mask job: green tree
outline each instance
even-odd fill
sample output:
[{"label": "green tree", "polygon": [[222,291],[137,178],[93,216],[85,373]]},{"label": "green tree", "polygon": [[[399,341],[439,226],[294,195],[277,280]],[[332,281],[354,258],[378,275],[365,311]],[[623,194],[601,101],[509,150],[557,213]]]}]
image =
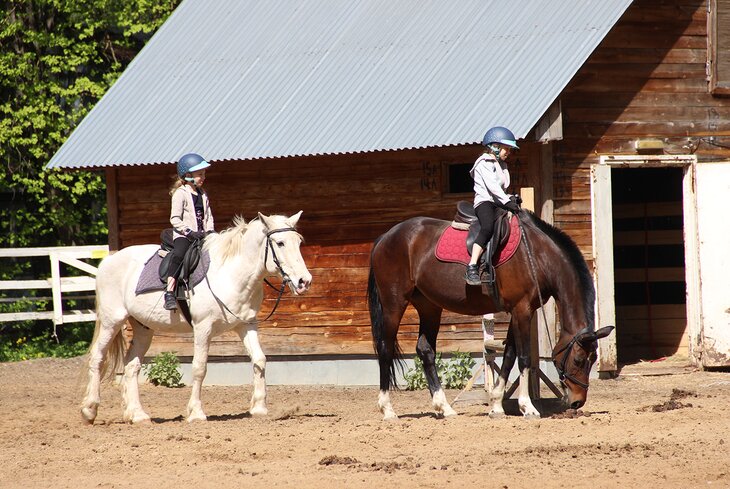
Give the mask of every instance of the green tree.
[{"label": "green tree", "polygon": [[[105,185],[102,173],[97,171],[50,171],[43,168],[83,118],[114,82],[137,53],[178,4],[180,0],[5,0],[0,25],[0,247],[62,246],[105,243],[107,238]],[[0,325],[1,341],[37,336],[38,325],[25,324],[8,326]],[[1,263],[0,279],[25,274],[38,277],[43,264],[31,265]]]}]

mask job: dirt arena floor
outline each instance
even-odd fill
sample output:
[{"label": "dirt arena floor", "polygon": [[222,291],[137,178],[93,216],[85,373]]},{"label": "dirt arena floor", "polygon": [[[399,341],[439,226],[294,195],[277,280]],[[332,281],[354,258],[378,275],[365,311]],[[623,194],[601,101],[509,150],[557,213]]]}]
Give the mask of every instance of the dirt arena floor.
[{"label": "dirt arena floor", "polygon": [[[478,399],[454,404],[459,416],[442,420],[433,415],[426,392],[395,392],[392,397],[399,421],[384,423],[377,409],[375,387],[270,387],[269,392],[269,417],[252,419],[247,413],[251,387],[204,387],[203,400],[209,421],[190,425],[182,418],[191,388],[170,389],[146,384],[141,387],[142,401],[154,423],[133,427],[122,422],[118,387],[106,386],[96,425],[83,425],[77,407],[82,396],[79,381],[82,359],[49,359],[0,364],[0,488],[218,488],[237,487],[350,488],[461,487],[501,488],[730,487],[730,372],[698,372],[680,359],[626,366],[616,380],[593,380],[587,405],[576,413],[545,413],[542,419],[528,421],[514,415],[497,421],[486,417],[488,407]],[[459,392],[448,392],[451,401]]]}]

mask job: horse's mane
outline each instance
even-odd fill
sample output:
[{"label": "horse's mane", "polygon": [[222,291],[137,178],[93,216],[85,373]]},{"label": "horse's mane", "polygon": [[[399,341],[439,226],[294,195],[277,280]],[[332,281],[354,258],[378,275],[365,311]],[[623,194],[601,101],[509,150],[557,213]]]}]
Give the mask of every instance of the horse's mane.
[{"label": "horse's mane", "polygon": [[576,272],[580,284],[580,288],[583,292],[582,296],[585,314],[586,314],[586,323],[591,331],[594,329],[595,290],[592,275],[591,275],[586,262],[580,250],[575,242],[566,233],[542,220],[531,211],[525,210],[521,213],[521,217],[527,216],[527,221],[536,227],[554,241],[565,254]]},{"label": "horse's mane", "polygon": [[239,255],[243,253],[244,234],[249,230],[252,223],[246,223],[244,218],[238,215],[233,218],[232,225],[219,233],[208,236],[204,242],[204,249],[208,250],[210,254],[215,256],[223,261],[231,257]]}]

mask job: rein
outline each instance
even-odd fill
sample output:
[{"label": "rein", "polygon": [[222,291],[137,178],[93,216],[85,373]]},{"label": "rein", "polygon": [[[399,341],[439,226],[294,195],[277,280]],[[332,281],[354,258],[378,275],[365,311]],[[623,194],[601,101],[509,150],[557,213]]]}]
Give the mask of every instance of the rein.
[{"label": "rein", "polygon": [[[547,325],[548,324],[544,307],[544,303],[539,284],[537,280],[535,265],[531,249],[522,223],[518,215],[518,222],[522,236],[525,242],[531,274],[537,290],[541,310],[549,344],[551,352],[553,348],[552,343]],[[552,358],[561,381],[567,379],[587,390],[589,385],[578,380],[573,376],[566,372],[567,357],[568,357],[567,351],[563,356],[559,366],[555,361],[558,354],[567,350],[569,351],[576,342],[579,335],[587,331],[587,328],[584,329],[575,334],[569,342],[552,356]]]},{"label": "rein", "polygon": [[[276,310],[279,304],[287,284],[291,282],[289,277],[284,270],[277,256],[272,242],[271,235],[281,232],[294,231],[296,230],[291,227],[281,228],[267,232],[266,237],[267,241],[266,246],[264,262],[264,267],[268,258],[268,252],[270,247],[273,260],[277,268],[283,279],[282,284],[280,289],[276,289],[267,279],[263,279],[265,283],[274,290],[278,290],[278,296],[274,307],[267,317],[260,322],[268,320]],[[212,290],[207,274],[206,275],[206,282],[214,298],[223,306],[225,310],[239,320],[239,321],[246,322],[245,320],[237,316]]]}]

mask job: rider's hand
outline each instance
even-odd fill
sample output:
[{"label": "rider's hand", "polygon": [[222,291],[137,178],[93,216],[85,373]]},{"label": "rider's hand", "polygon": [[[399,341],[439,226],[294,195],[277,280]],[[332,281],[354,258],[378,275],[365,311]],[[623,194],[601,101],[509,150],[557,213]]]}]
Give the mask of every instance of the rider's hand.
[{"label": "rider's hand", "polygon": [[205,237],[205,233],[200,231],[191,231],[191,232],[187,234],[187,237],[192,240],[196,240],[201,239]]},{"label": "rider's hand", "polygon": [[518,206],[522,204],[523,201],[520,195],[514,194],[515,195],[510,195],[510,201],[514,201]]},{"label": "rider's hand", "polygon": [[504,204],[504,208],[505,208],[510,211],[514,214],[517,214],[519,211],[519,205],[513,200],[511,200]]}]

